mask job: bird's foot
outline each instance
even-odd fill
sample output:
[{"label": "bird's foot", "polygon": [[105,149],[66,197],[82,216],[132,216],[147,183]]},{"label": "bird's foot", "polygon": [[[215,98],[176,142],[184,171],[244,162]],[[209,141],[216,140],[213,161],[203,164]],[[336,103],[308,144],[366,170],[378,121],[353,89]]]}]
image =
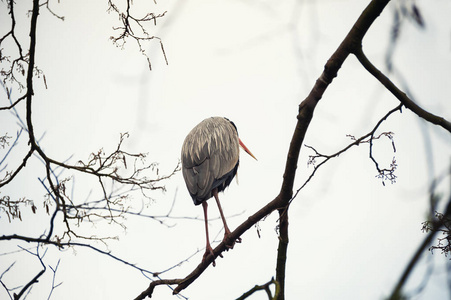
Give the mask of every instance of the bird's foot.
[{"label": "bird's foot", "polygon": [[[206,250],[203,256],[202,262],[204,262],[207,258],[210,254],[211,255],[214,257],[214,253],[212,248],[209,244],[206,248]],[[213,267],[217,266],[216,265],[215,260],[213,260],[212,263]],[[222,254],[220,254],[218,255],[222,258],[223,257]]]},{"label": "bird's foot", "polygon": [[229,237],[230,233],[230,231],[224,234],[223,242],[224,242],[227,249],[233,249],[235,243],[241,243],[241,238],[239,237],[235,240],[234,241],[230,241]]}]

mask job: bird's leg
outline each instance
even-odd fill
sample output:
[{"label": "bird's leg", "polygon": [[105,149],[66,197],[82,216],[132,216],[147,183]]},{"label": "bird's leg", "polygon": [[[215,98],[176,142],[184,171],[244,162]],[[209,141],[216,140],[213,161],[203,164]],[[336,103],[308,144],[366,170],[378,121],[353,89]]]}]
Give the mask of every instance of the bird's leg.
[{"label": "bird's leg", "polygon": [[233,248],[233,246],[235,242],[239,243],[241,242],[241,238],[236,239],[231,245],[227,244],[227,240],[229,235],[231,232],[227,225],[225,217],[223,213],[221,205],[219,199],[217,189],[216,187],[214,190],[213,188],[213,194],[214,196],[219,209],[222,221],[223,221],[224,227],[225,232],[223,240],[228,248]]},{"label": "bird's leg", "polygon": [[[205,226],[206,234],[206,250],[203,256],[203,262],[210,253],[214,258],[214,256],[213,250],[210,244],[209,238],[208,227],[208,223],[207,210],[208,206],[207,201],[203,201],[202,204],[203,209],[204,213]],[[214,266],[216,265],[214,260],[213,259],[212,265]]]}]

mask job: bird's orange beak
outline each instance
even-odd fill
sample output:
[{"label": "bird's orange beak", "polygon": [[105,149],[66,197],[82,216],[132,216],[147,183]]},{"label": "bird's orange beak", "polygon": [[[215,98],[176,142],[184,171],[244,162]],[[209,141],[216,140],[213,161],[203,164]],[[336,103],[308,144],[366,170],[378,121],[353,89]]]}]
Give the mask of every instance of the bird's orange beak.
[{"label": "bird's orange beak", "polygon": [[246,152],[252,157],[256,160],[257,160],[256,158],[244,144],[239,138],[239,144],[243,149]]}]

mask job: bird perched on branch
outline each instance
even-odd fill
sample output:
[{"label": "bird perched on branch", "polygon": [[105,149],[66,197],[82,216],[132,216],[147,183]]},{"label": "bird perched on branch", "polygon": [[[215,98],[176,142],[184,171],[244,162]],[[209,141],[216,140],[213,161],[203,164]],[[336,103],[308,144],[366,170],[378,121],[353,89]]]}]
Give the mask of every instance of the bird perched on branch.
[{"label": "bird perched on branch", "polygon": [[[204,213],[206,236],[206,251],[203,257],[204,261],[209,254],[213,254],[213,250],[209,242],[207,208],[207,200],[214,196],[224,225],[225,234],[223,240],[230,249],[236,241],[228,241],[227,239],[230,232],[219,201],[218,193],[228,187],[232,180],[236,175],[239,163],[239,145],[251,156],[256,159],[254,156],[238,137],[237,129],[234,123],[226,118],[220,117],[212,117],[204,120],[192,129],[185,139],[181,150],[182,172],[186,185],[195,205],[202,205]],[[236,242],[242,241],[237,238]]]}]

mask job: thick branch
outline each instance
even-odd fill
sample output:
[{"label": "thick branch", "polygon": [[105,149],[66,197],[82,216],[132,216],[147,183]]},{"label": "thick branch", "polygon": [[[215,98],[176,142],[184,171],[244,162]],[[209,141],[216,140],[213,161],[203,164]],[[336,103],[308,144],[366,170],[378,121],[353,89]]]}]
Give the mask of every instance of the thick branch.
[{"label": "thick branch", "polygon": [[35,62],[36,40],[37,19],[39,14],[39,0],[34,0],[30,27],[30,34],[29,61],[28,65],[27,78],[27,83],[26,106],[26,119],[29,135],[29,142],[32,149],[38,146],[37,145],[35,139],[31,114],[32,114],[32,98],[34,93],[33,90],[33,73]]},{"label": "thick branch", "polygon": [[[269,203],[264,207],[251,216],[231,233],[228,237],[228,241],[234,241],[239,238],[242,234],[252,227],[259,221],[279,207],[280,207],[281,198],[279,196]],[[225,244],[231,244],[223,241],[213,250],[214,256],[210,255],[206,257],[206,259],[202,261],[192,273],[185,277],[181,283],[175,288],[173,293],[177,294],[184,289],[190,285],[193,281],[199,277],[208,266],[211,263],[221,254],[229,249]]]},{"label": "thick branch", "polygon": [[285,295],[284,291],[285,285],[285,279],[286,267],[288,244],[289,240],[288,233],[288,206],[283,209],[279,209],[279,243],[277,252],[278,252],[277,256],[276,275],[276,281],[279,286],[279,293],[275,294],[276,300],[281,300],[285,299]]}]

